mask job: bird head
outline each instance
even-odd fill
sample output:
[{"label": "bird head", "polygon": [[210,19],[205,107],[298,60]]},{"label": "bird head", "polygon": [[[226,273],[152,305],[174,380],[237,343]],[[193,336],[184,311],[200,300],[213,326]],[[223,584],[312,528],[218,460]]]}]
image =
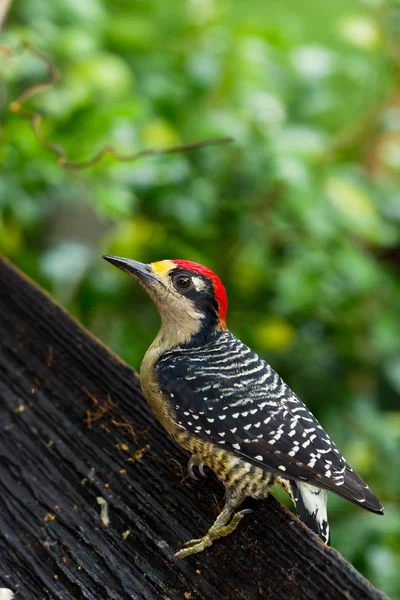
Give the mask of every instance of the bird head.
[{"label": "bird head", "polygon": [[164,329],[174,328],[179,336],[179,343],[187,342],[197,334],[226,329],[227,295],[224,287],[218,276],[205,266],[186,260],[167,260],[146,264],[124,258],[112,256],[102,256],[105,260],[137,279],[150,295],[158,308]]}]

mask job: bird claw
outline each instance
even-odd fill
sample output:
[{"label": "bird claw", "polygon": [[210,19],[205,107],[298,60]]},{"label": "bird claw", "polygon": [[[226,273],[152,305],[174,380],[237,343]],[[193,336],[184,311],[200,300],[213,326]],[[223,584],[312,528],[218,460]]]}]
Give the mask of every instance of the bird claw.
[{"label": "bird claw", "polygon": [[239,523],[245,515],[254,512],[250,509],[244,509],[234,514],[229,524],[226,524],[226,520],[223,524],[214,524],[203,538],[194,539],[184,543],[182,548],[174,556],[172,560],[173,564],[179,559],[182,559],[193,554],[202,552],[206,548],[212,545],[214,541],[226,536],[233,532],[237,527]]},{"label": "bird claw", "polygon": [[201,543],[204,539],[205,538],[207,538],[207,535],[202,538],[194,539],[193,539],[186,542],[182,545],[182,548],[190,548]]},{"label": "bird claw", "polygon": [[199,478],[195,475],[193,468],[196,467],[202,477],[206,477],[206,475],[204,471],[204,463],[198,456],[194,455],[192,455],[188,463],[188,470],[189,476],[194,480],[199,482]]},{"label": "bird claw", "polygon": [[198,465],[198,469],[200,473],[200,474],[203,478],[207,477],[207,476],[204,471],[204,468],[205,464],[201,459]]}]

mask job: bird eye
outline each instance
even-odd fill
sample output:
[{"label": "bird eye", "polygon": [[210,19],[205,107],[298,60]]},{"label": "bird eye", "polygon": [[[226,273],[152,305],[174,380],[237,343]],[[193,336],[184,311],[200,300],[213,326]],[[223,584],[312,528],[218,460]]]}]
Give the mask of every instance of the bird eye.
[{"label": "bird eye", "polygon": [[183,289],[187,289],[190,287],[191,281],[190,277],[186,276],[179,276],[175,279],[175,283],[177,287],[183,290]]}]

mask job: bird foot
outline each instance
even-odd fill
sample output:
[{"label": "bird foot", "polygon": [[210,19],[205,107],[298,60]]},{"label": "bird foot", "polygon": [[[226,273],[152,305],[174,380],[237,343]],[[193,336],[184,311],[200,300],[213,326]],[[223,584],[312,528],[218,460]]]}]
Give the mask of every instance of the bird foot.
[{"label": "bird foot", "polygon": [[190,477],[198,482],[199,478],[195,475],[193,468],[196,467],[202,477],[206,477],[204,470],[205,463],[196,455],[192,455],[188,463],[188,472]]},{"label": "bird foot", "polygon": [[224,524],[214,523],[207,533],[203,538],[194,539],[187,542],[183,545],[183,548],[176,553],[173,558],[173,562],[179,559],[183,559],[190,555],[201,552],[206,548],[212,545],[214,541],[230,534],[235,530],[245,514],[249,514],[253,511],[249,509],[244,509],[234,514],[231,520],[228,524]]}]

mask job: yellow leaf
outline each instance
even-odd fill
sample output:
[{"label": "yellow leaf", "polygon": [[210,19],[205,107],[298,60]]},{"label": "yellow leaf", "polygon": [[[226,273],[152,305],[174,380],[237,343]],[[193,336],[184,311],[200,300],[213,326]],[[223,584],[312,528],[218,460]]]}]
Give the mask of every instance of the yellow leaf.
[{"label": "yellow leaf", "polygon": [[177,145],[180,143],[178,134],[164,119],[153,119],[144,126],[142,130],[142,138],[144,147],[163,147]]},{"label": "yellow leaf", "polygon": [[263,322],[256,333],[256,337],[259,344],[264,348],[275,351],[279,351],[291,346],[294,341],[296,334],[292,325],[285,320],[277,318],[269,319]]},{"label": "yellow leaf", "polygon": [[369,228],[370,226],[379,224],[379,218],[376,209],[369,196],[363,190],[346,180],[336,177],[332,177],[328,179],[325,190],[328,197],[336,208],[348,219],[362,228]]}]

